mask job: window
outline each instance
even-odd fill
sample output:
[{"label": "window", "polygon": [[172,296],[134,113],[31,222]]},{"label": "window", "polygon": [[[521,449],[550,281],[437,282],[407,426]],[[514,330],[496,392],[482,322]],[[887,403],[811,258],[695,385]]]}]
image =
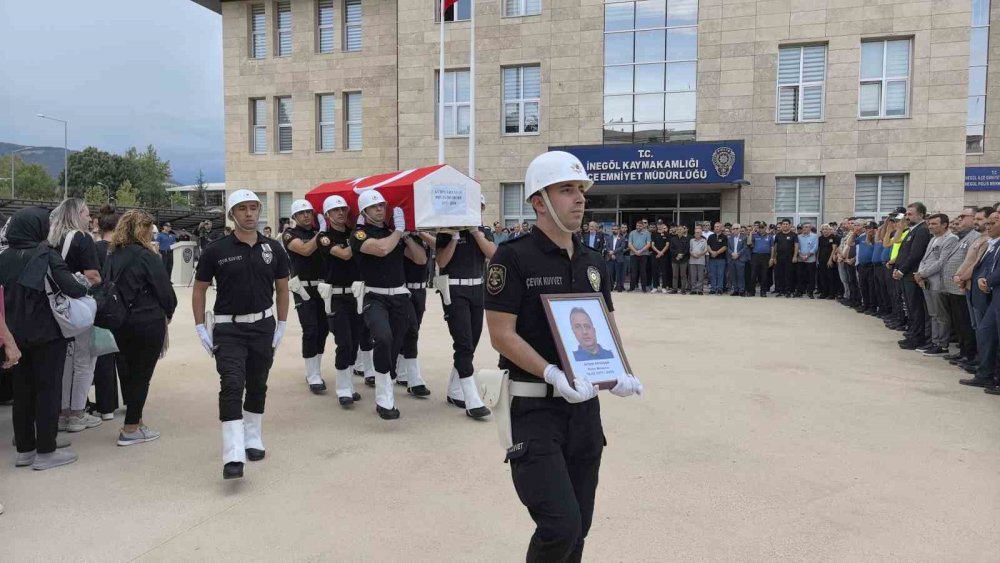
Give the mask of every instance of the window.
[{"label": "window", "polygon": [[822,177],[804,177],[800,178],[776,178],[774,209],[777,221],[787,218],[794,224],[798,224],[807,222],[816,226],[822,214],[823,191],[822,189],[823,181]]},{"label": "window", "polygon": [[334,38],[335,19],[333,5],[333,0],[320,0],[318,4],[317,23],[317,51],[320,53],[330,53],[334,52]]},{"label": "window", "polygon": [[[470,72],[466,70],[458,70],[454,71],[445,71],[444,80],[444,131],[445,137],[467,137],[470,132],[470,119],[471,115],[470,100]],[[436,90],[435,105],[436,111],[440,111],[440,96],[436,93],[440,88],[440,83],[436,72]],[[434,122],[437,123],[437,115]]]},{"label": "window", "polygon": [[504,5],[504,17],[513,17],[533,15],[537,15],[541,13],[541,0],[505,0]]},{"label": "window", "polygon": [[225,194],[224,191],[210,190],[205,191],[205,201],[204,205],[207,207],[220,207],[224,205]]},{"label": "window", "polygon": [[857,176],[856,181],[855,206],[855,214],[875,218],[881,217],[896,208],[904,205],[905,195],[905,175],[886,175],[884,176]]},{"label": "window", "polygon": [[335,96],[331,94],[317,95],[317,151],[331,151],[335,150]]},{"label": "window", "polygon": [[668,141],[694,140],[696,113],[697,37],[697,0],[644,0],[636,2],[621,2],[605,4],[604,143],[656,143]]},{"label": "window", "polygon": [[263,192],[255,192],[261,202],[260,207],[260,212],[258,222],[258,230],[263,231],[264,227],[268,226],[268,202],[267,193]]},{"label": "window", "polygon": [[[457,21],[466,21],[471,19],[471,0],[459,0],[454,4],[446,9],[445,14],[444,21],[448,22]],[[440,0],[435,0],[435,22],[441,22],[440,14],[441,4]]]},{"label": "window", "polygon": [[266,25],[265,6],[262,4],[254,4],[250,6],[250,30],[251,34],[250,49],[250,57],[258,59],[267,57]]},{"label": "window", "polygon": [[361,92],[344,93],[345,129],[345,146],[346,150],[361,150],[363,137],[362,134],[362,96]]},{"label": "window", "polygon": [[286,56],[291,55],[292,49],[292,19],[291,6],[289,1],[276,2],[277,35],[276,48],[276,56]]},{"label": "window", "polygon": [[810,46],[782,47],[779,52],[777,111],[777,122],[785,122],[818,121],[823,119],[823,107],[826,55],[826,45]]},{"label": "window", "polygon": [[501,185],[502,208],[501,212],[505,226],[510,226],[528,221],[534,221],[536,216],[530,204],[524,201],[524,183],[505,183]]},{"label": "window", "polygon": [[278,152],[283,153],[287,153],[292,151],[292,101],[290,97],[276,97],[277,117],[277,140]]},{"label": "window", "polygon": [[504,118],[504,134],[539,133],[540,71],[540,66],[520,66],[505,68],[503,72]]},{"label": "window", "polygon": [[908,112],[911,39],[863,42],[861,46],[861,72],[859,96],[859,118],[906,117]]},{"label": "window", "polygon": [[972,17],[970,37],[970,54],[969,85],[967,109],[967,126],[966,149],[967,154],[980,154],[984,152],[985,116],[987,69],[990,0],[972,0]]},{"label": "window", "polygon": [[293,194],[290,192],[278,192],[276,194],[278,206],[278,216],[290,218],[291,216],[291,207],[293,200]]},{"label": "window", "polygon": [[251,142],[251,152],[255,154],[266,154],[267,150],[267,108],[265,99],[250,99],[251,121],[253,132]]},{"label": "window", "polygon": [[344,51],[362,51],[362,4],[361,0],[345,0],[344,11],[345,22],[344,25]]}]

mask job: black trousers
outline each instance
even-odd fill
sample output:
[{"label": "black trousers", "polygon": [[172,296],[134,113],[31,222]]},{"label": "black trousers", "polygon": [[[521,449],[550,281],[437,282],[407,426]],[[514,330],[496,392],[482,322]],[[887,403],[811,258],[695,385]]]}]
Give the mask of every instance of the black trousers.
[{"label": "black trousers", "polygon": [[13,369],[0,369],[0,403],[14,400],[13,399]]},{"label": "black trousers", "polygon": [[777,294],[791,293],[794,289],[795,284],[794,279],[794,265],[791,257],[782,257],[778,256],[774,269],[774,283]]},{"label": "black trousers", "polygon": [[926,343],[930,336],[928,329],[929,319],[923,290],[915,282],[911,273],[902,278],[902,284],[908,318],[908,328],[906,332],[906,339],[918,344]]},{"label": "black trousers", "polygon": [[295,308],[302,328],[302,358],[311,358],[324,353],[325,345],[329,332],[324,302],[314,287],[306,287],[307,292],[310,296],[309,300],[305,301],[297,294],[292,294]]},{"label": "black trousers", "polygon": [[883,263],[873,263],[873,274],[876,304],[880,314],[888,313],[891,309],[891,302],[889,288],[889,284],[890,274]]},{"label": "black trousers", "polygon": [[756,253],[751,256],[751,283],[747,289],[751,294],[759,284],[761,295],[766,295],[770,285],[768,280],[767,271],[769,267],[770,254]]},{"label": "black trousers", "polygon": [[846,269],[850,295],[850,304],[853,306],[857,306],[862,304],[862,297],[861,293],[858,273],[856,265],[847,265]]},{"label": "black trousers", "polygon": [[584,542],[592,523],[595,496],[602,453],[605,444],[598,398],[573,405],[560,398],[534,398],[514,397],[511,406],[511,419],[513,446],[507,453],[515,489],[521,502],[526,506],[537,527],[529,542],[526,562],[546,562],[581,561]]},{"label": "black trousers", "polygon": [[641,286],[644,291],[648,287],[647,282],[647,270],[646,272],[647,263],[646,256],[639,256],[633,255],[631,258],[631,269],[630,273],[631,283],[630,290],[635,290]]},{"label": "black trousers", "polygon": [[838,273],[836,265],[830,266],[827,265],[828,256],[827,259],[818,258],[817,265],[817,270],[816,274],[818,292],[822,295],[827,296],[832,295],[836,295],[837,291],[837,285],[833,281],[838,277]]},{"label": "black trousers", "polygon": [[272,364],[274,351],[272,345],[276,322],[273,317],[252,323],[237,323],[215,324],[213,340],[216,347],[215,357],[217,370],[220,376],[219,413],[221,422],[242,419],[242,410],[263,415],[265,405],[268,374]]},{"label": "black trousers", "polygon": [[671,262],[669,254],[665,254],[661,257],[653,257],[653,280],[652,287],[666,288],[671,285]]},{"label": "black trousers", "polygon": [[961,294],[954,294],[942,292],[952,328],[958,336],[960,354],[966,358],[975,358],[977,353],[976,344],[975,333],[972,327],[970,315],[966,297]]},{"label": "black trousers", "polygon": [[22,357],[13,370],[13,386],[14,402],[12,415],[17,452],[52,453],[56,448],[56,436],[58,429],[58,420],[61,409],[62,381],[63,368],[67,359],[68,340],[61,339],[40,345],[21,348]]},{"label": "black trousers", "polygon": [[417,358],[418,352],[418,347],[419,331],[426,308],[426,289],[410,289],[410,301],[413,308],[414,317],[410,327],[405,336],[402,348],[402,354],[405,359],[412,359]]},{"label": "black trousers", "polygon": [[118,366],[118,372],[122,387],[123,399],[127,408],[124,423],[129,425],[138,424],[142,418],[144,406],[148,395],[149,385],[161,352],[166,334],[166,319],[158,319],[141,324],[127,323],[113,333],[120,351],[118,355],[122,361]]},{"label": "black trousers", "polygon": [[94,387],[95,389],[96,411],[103,414],[112,413],[119,407],[119,386],[116,365],[118,354],[109,354],[98,357],[95,367]]},{"label": "black trousers", "polygon": [[817,266],[815,262],[798,262],[796,265],[796,276],[797,286],[796,291],[800,294],[806,293],[811,294],[815,291],[816,281]]},{"label": "black trousers", "polygon": [[894,319],[900,322],[908,322],[902,281],[893,279],[891,271],[889,272],[889,290],[891,298],[891,303]]},{"label": "black trousers", "polygon": [[168,274],[168,278],[172,275],[173,261],[173,251],[161,252],[160,253],[162,260],[164,266]]},{"label": "black trousers", "polygon": [[373,362],[375,371],[379,373],[390,373],[395,366],[397,356],[401,350],[407,332],[415,321],[413,308],[408,295],[403,294],[390,296],[366,293],[364,297],[363,317],[373,342]]},{"label": "black trousers", "polygon": [[453,364],[460,378],[467,378],[472,376],[474,372],[474,354],[480,340],[483,328],[484,304],[484,298],[482,286],[452,286],[450,289],[451,305],[444,306],[444,315],[453,343]]},{"label": "black trousers", "polygon": [[337,370],[349,369],[356,361],[358,348],[361,343],[361,336],[363,328],[363,322],[361,317],[357,312],[357,303],[352,294],[345,295],[335,295],[331,297],[331,313],[327,317],[328,330],[333,334],[336,347],[334,365]]},{"label": "black trousers", "polygon": [[874,286],[874,275],[873,264],[870,263],[866,264],[861,264],[857,266],[858,284],[863,304],[866,310],[870,310],[877,307],[875,299]]}]

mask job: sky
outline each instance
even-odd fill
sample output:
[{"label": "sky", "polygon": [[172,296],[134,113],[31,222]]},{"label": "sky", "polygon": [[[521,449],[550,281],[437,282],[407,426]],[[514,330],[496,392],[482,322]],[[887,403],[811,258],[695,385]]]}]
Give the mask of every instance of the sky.
[{"label": "sky", "polygon": [[63,124],[35,117],[40,112],[69,122],[69,149],[79,150],[89,146],[116,153],[153,143],[161,158],[170,161],[175,180],[183,184],[193,183],[200,169],[204,171],[206,181],[224,181],[224,133],[221,16],[189,0],[0,0],[0,107],[0,141],[35,146],[63,146]]}]

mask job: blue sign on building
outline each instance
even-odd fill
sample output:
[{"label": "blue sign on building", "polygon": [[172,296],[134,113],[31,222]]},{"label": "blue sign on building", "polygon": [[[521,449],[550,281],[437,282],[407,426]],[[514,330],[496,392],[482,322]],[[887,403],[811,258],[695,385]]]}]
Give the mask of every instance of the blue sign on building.
[{"label": "blue sign on building", "polygon": [[1000,191],[1000,167],[966,167],[965,171],[965,191]]},{"label": "blue sign on building", "polygon": [[561,150],[573,154],[579,158],[591,179],[598,185],[716,184],[730,184],[744,178],[744,140],[674,143],[651,145],[589,145],[558,147],[550,147],[551,150]]}]

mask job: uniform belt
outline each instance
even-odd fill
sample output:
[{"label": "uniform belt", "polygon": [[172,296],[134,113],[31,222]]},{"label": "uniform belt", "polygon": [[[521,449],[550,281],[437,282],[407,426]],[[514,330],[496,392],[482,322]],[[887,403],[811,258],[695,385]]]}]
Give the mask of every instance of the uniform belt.
[{"label": "uniform belt", "polygon": [[562,397],[558,389],[545,383],[541,383],[514,381],[509,382],[509,391],[511,396],[516,397],[539,398]]},{"label": "uniform belt", "polygon": [[242,323],[252,323],[269,318],[273,316],[273,311],[269,309],[259,313],[240,315],[225,315],[215,314],[215,324]]},{"label": "uniform belt", "polygon": [[301,285],[304,287],[314,287],[318,286],[322,283],[325,283],[320,280],[300,280]]},{"label": "uniform belt", "polygon": [[406,288],[416,290],[422,289],[426,289],[427,285],[424,281],[419,283],[407,283],[405,284]]},{"label": "uniform belt", "polygon": [[332,286],[330,289],[330,295],[340,295],[351,294],[352,292],[350,287],[342,287]]},{"label": "uniform belt", "polygon": [[455,278],[449,278],[449,285],[470,286],[481,285],[483,282],[482,278],[459,279]]},{"label": "uniform belt", "polygon": [[405,285],[391,288],[372,287],[365,285],[365,291],[376,294],[392,296],[393,295],[400,295],[409,294],[409,291]]}]

